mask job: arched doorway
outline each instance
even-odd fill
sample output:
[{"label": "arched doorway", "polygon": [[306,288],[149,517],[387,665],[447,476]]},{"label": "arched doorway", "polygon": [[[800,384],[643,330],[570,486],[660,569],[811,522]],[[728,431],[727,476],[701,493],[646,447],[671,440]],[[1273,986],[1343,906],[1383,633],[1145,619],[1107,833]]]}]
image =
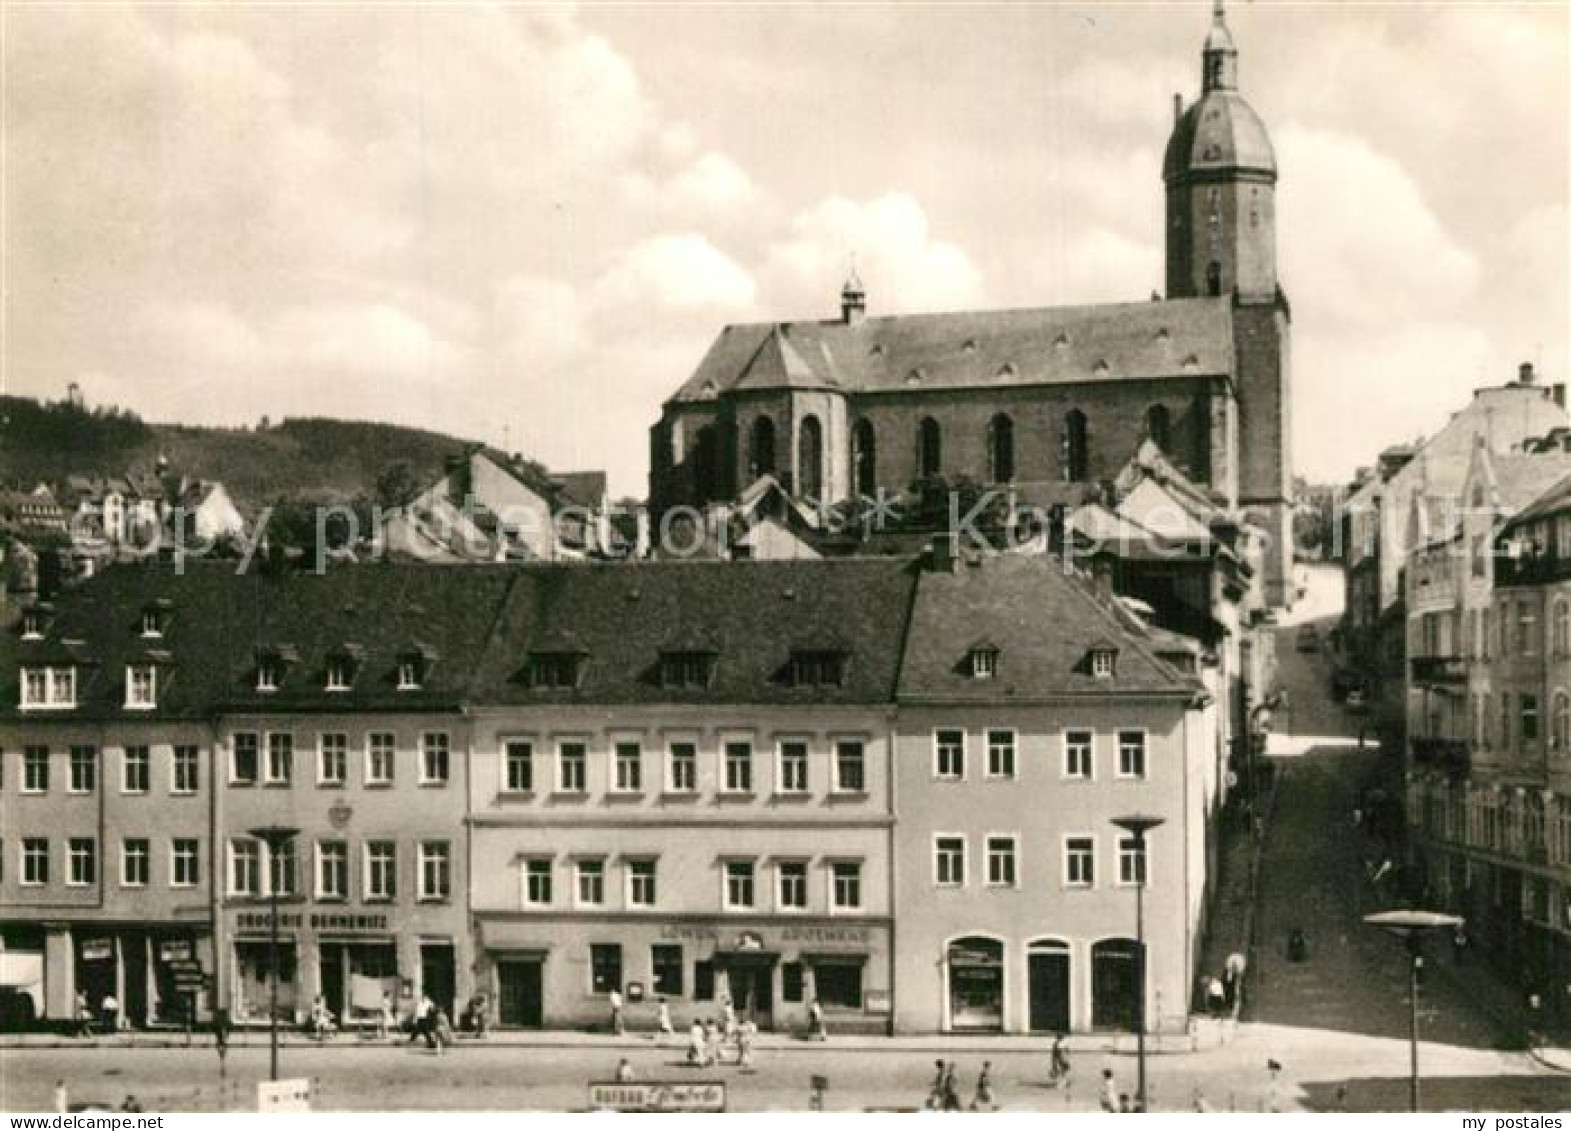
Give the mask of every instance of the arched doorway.
[{"label": "arched doorway", "polygon": [[1136,942],[1126,938],[1101,940],[1092,947],[1092,1024],[1094,1028],[1133,1031],[1136,1027]]},{"label": "arched doorway", "polygon": [[1031,942],[1028,947],[1028,1029],[1038,1032],[1066,1032],[1070,1029],[1071,957],[1069,944],[1059,940],[1043,939]]},{"label": "arched doorway", "polygon": [[994,416],[988,425],[987,440],[989,482],[1008,483],[1014,479],[1015,465],[1014,438],[1012,420],[1008,415],[1000,413]]},{"label": "arched doorway", "polygon": [[951,1029],[973,1031],[1002,1031],[1004,992],[1003,942],[985,937],[967,937],[950,942],[946,952]]},{"label": "arched doorway", "polygon": [[856,493],[863,496],[873,496],[877,489],[877,471],[876,438],[874,427],[867,418],[857,420],[853,430],[853,457]]},{"label": "arched doorway", "polygon": [[816,416],[808,415],[802,420],[799,433],[798,454],[797,493],[800,497],[815,501],[822,499],[823,483],[823,443],[821,426]]},{"label": "arched doorway", "polygon": [[772,419],[766,416],[760,416],[753,424],[750,442],[750,480],[756,480],[759,476],[775,474],[776,469],[776,438],[775,427]]}]

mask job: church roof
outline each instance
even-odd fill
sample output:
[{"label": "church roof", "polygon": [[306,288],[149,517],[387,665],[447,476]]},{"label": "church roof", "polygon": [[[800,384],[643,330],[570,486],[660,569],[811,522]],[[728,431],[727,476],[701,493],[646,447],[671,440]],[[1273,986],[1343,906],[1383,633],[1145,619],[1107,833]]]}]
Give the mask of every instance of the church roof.
[{"label": "church roof", "polygon": [[1235,365],[1230,299],[1206,297],[1122,304],[921,314],[868,318],[853,322],[833,321],[731,325],[722,330],[692,376],[672,398],[673,402],[707,401],[729,392],[785,388],[825,388],[864,393],[1033,385],[1232,374]]},{"label": "church roof", "polygon": [[1257,114],[1236,90],[1220,89],[1208,92],[1180,116],[1169,139],[1164,159],[1163,179],[1169,182],[1186,175],[1239,170],[1253,171],[1275,177],[1277,168],[1273,148],[1265,128]]}]

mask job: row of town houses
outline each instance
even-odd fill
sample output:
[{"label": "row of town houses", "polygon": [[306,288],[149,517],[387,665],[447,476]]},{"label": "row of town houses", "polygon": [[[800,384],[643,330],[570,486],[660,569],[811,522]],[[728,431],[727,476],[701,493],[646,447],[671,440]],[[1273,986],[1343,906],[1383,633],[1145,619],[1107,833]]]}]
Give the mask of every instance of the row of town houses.
[{"label": "row of town houses", "polygon": [[[25,988],[46,1020],[114,995],[129,1025],[268,1020],[273,913],[278,913],[280,1015],[298,1021],[318,995],[347,1023],[368,1022],[386,997],[404,1014],[424,995],[458,1016],[478,993],[499,1027],[573,1027],[606,1023],[612,992],[623,995],[630,1024],[650,1024],[662,999],[679,1023],[733,1006],[766,1028],[799,1028],[816,1000],[833,1028],[891,1032],[1130,1029],[1136,1014],[1135,886],[1146,883],[1146,1016],[1152,1029],[1185,1025],[1198,966],[1219,808],[1228,789],[1232,698],[1216,648],[1149,624],[1150,606],[1113,597],[1107,572],[1077,574],[1049,553],[984,556],[939,537],[924,553],[828,560],[466,566],[369,564],[309,572],[235,572],[233,563],[121,564],[18,617],[0,648],[0,981]],[[1143,846],[1113,823],[1133,813],[1162,818]]]}]

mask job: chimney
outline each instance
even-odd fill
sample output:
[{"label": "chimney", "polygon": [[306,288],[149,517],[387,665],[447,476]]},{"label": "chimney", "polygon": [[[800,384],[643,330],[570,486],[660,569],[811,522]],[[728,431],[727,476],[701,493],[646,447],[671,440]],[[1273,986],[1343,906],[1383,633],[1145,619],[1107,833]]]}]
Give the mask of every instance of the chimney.
[{"label": "chimney", "polygon": [[1093,587],[1097,595],[1105,600],[1111,601],[1114,596],[1113,571],[1113,563],[1107,555],[1100,554],[1092,559],[1091,572]]},{"label": "chimney", "polygon": [[956,536],[953,532],[935,534],[930,543],[928,567],[932,573],[953,574],[955,570],[957,557]]},{"label": "chimney", "polygon": [[1532,362],[1523,362],[1519,365],[1518,374],[1518,380],[1521,385],[1532,385],[1535,381],[1534,367]]}]

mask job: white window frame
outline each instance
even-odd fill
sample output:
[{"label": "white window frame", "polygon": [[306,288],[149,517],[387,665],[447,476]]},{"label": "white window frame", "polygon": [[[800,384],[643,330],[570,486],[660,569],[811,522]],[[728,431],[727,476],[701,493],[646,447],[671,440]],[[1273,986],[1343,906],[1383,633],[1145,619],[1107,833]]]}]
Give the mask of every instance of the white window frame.
[{"label": "white window frame", "polygon": [[[65,886],[75,888],[88,888],[97,885],[98,869],[98,857],[96,837],[67,837]],[[79,855],[79,848],[86,844],[86,858],[92,874],[90,878],[82,879],[77,876]]]},{"label": "white window frame", "polygon": [[[255,898],[266,894],[267,863],[264,858],[266,854],[263,842],[249,837],[233,837],[226,842],[226,866],[225,887],[228,896],[232,898]],[[238,865],[245,851],[249,849],[255,883],[248,888],[236,883]]]},{"label": "white window frame", "polygon": [[[867,794],[869,790],[869,769],[868,748],[870,744],[865,735],[831,735],[829,742],[831,785],[831,792],[845,795],[858,796]],[[860,787],[848,787],[841,779],[841,769],[840,752],[842,745],[855,745],[859,748],[862,783]]]},{"label": "white window frame", "polygon": [[[625,898],[629,908],[653,908],[658,905],[659,887],[659,858],[654,856],[628,858],[625,862]],[[635,898],[639,876],[634,869],[641,865],[648,865],[647,877],[655,897],[647,901]]]},{"label": "white window frame", "polygon": [[[750,795],[756,793],[757,783],[756,749],[751,737],[735,736],[722,736],[720,743],[721,792],[733,795]],[[746,783],[741,785],[733,785],[731,778],[732,758],[732,747],[745,748],[746,754],[744,763],[745,767]]]},{"label": "white window frame", "polygon": [[[200,792],[201,770],[201,748],[197,744],[185,743],[176,743],[171,747],[170,764],[170,794],[178,796],[189,796]],[[196,783],[188,787],[182,786],[180,769],[185,760],[182,755],[188,751],[191,756],[189,760]]]},{"label": "white window frame", "polygon": [[[862,896],[864,860],[840,858],[826,861],[826,868],[828,883],[827,904],[831,913],[857,912],[863,909],[863,900]],[[837,868],[848,867],[854,869],[857,899],[854,904],[843,903],[839,900]]]},{"label": "white window frame", "polygon": [[[537,741],[533,735],[505,735],[499,737],[500,763],[501,780],[499,784],[501,793],[519,796],[530,795],[535,792],[536,758]],[[513,784],[512,767],[515,748],[521,748],[524,755],[522,762],[527,768],[528,785],[520,787]]]},{"label": "white window frame", "polygon": [[[120,791],[122,795],[142,795],[150,792],[152,777],[152,746],[145,744],[133,744],[121,747],[121,774]],[[139,751],[143,757],[136,760],[145,772],[142,778],[144,784],[139,788],[132,788],[132,780],[133,751]]]},{"label": "white window frame", "polygon": [[[606,894],[607,860],[602,856],[586,856],[573,859],[573,905],[578,908],[602,908],[607,904]],[[598,867],[598,881],[599,893],[597,899],[586,899],[584,893],[584,882],[593,873],[592,869],[586,871],[586,865]]]},{"label": "white window frame", "polygon": [[[778,914],[805,914],[810,908],[810,885],[811,873],[810,860],[806,858],[790,858],[775,860],[775,908]],[[786,903],[785,895],[786,871],[787,867],[799,868],[801,902],[797,904]]]},{"label": "white window frame", "polygon": [[[396,777],[396,758],[398,747],[397,733],[392,731],[368,731],[365,737],[364,754],[365,784],[370,787],[381,788],[393,785]],[[385,775],[376,775],[373,771],[381,754],[386,754],[389,772]],[[385,745],[378,740],[391,739]]]},{"label": "white window frame", "polygon": [[265,657],[257,663],[255,690],[262,693],[272,693],[277,691],[279,686],[282,664],[275,658]]},{"label": "white window frame", "polygon": [[[294,766],[296,745],[293,730],[266,731],[265,740],[261,749],[262,762],[261,771],[261,783],[265,786],[290,785],[294,779]],[[280,763],[288,768],[285,776],[276,776],[274,762],[275,739],[286,740],[288,759]]]},{"label": "white window frame", "polygon": [[[557,739],[555,745],[555,792],[560,793],[580,795],[589,793],[589,780],[590,744],[587,738],[578,736],[564,736]],[[567,752],[569,747],[576,748],[577,754],[576,761],[581,781],[575,786],[569,786],[566,772],[568,763]]]},{"label": "white window frame", "polygon": [[[644,790],[643,742],[640,738],[628,736],[612,736],[610,744],[610,778],[611,792],[628,795],[642,794]],[[623,756],[628,747],[632,749],[633,755],[630,761],[634,768],[634,780],[631,785],[622,781],[622,769],[625,760]]]},{"label": "white window frame", "polygon": [[[1061,745],[1060,780],[1092,782],[1096,781],[1096,759],[1097,735],[1094,728],[1084,727],[1067,727],[1062,731]],[[1086,774],[1071,773],[1071,735],[1084,735],[1087,739],[1085,746],[1085,760]]]},{"label": "white window frame", "polygon": [[[169,866],[170,884],[171,888],[196,888],[200,882],[200,839],[192,837],[171,838],[169,854],[170,868]],[[179,861],[182,857],[180,850],[182,845],[189,845],[192,849],[189,858],[193,865],[194,876],[188,879],[181,879],[179,875]]]},{"label": "white window frame", "polygon": [[[48,793],[52,769],[52,747],[34,743],[24,745],[22,752],[23,756],[20,792],[27,795],[43,795]],[[34,785],[30,783],[30,769],[39,763],[31,756],[38,751],[42,751],[42,785]]]},{"label": "white window frame", "polygon": [[[452,771],[453,751],[450,732],[443,730],[423,731],[420,738],[419,781],[420,786],[446,786],[450,784]],[[434,776],[429,773],[431,765],[431,756],[439,750],[442,756],[442,775]]]},{"label": "white window frame", "polygon": [[324,690],[328,692],[339,693],[351,690],[353,679],[353,661],[346,657],[335,656],[328,659],[326,666]]},{"label": "white window frame", "polygon": [[397,661],[396,672],[396,690],[401,691],[418,690],[421,685],[419,669],[419,661],[413,658],[405,658]]},{"label": "white window frame", "polygon": [[[318,735],[316,778],[318,786],[337,787],[347,786],[349,761],[349,735],[344,731],[321,731]],[[326,774],[330,740],[337,740],[336,749],[332,752],[337,755],[340,773],[335,777]]]},{"label": "white window frame", "polygon": [[76,707],[77,678],[75,666],[30,665],[22,668],[20,701],[19,706],[25,710],[68,710]]},{"label": "white window frame", "polygon": [[[445,903],[451,901],[453,886],[453,850],[451,840],[426,839],[419,842],[417,849],[417,869],[416,896],[419,903]],[[428,881],[431,866],[438,862],[441,866],[441,872],[444,882],[440,891],[433,890]]]},{"label": "white window frame", "polygon": [[998,651],[991,649],[985,648],[973,649],[970,655],[971,663],[971,674],[973,679],[982,680],[989,680],[996,677],[998,664]]},{"label": "white window frame", "polygon": [[[964,833],[956,831],[940,831],[932,833],[931,858],[931,878],[933,886],[940,889],[964,889],[969,881],[968,839]],[[940,843],[947,840],[956,840],[960,843],[959,860],[960,880],[946,880],[941,877],[940,861],[942,856]]]},{"label": "white window frame", "polygon": [[[1017,833],[1003,832],[987,832],[983,840],[985,870],[983,877],[984,887],[1001,890],[1015,889],[1020,886],[1021,862],[1020,857],[1020,838]],[[1007,841],[1009,845],[1008,858],[1011,877],[1008,881],[995,881],[992,874],[994,855],[993,846],[995,841]]]},{"label": "white window frame", "polygon": [[[520,861],[520,900],[521,906],[528,908],[553,906],[555,901],[555,862],[553,857],[533,855],[523,857]],[[547,890],[545,899],[534,899],[531,892],[531,879],[538,875],[543,875]],[[536,871],[538,865],[544,865],[543,873]]]},{"label": "white window frame", "polygon": [[[1151,862],[1150,837],[1141,838],[1120,832],[1116,842],[1117,864],[1117,872],[1115,876],[1115,886],[1129,888],[1139,886],[1140,880],[1125,879],[1125,845],[1139,846],[1145,877],[1145,883],[1148,890],[1150,886],[1149,882]],[[1131,852],[1131,857],[1137,854]]]},{"label": "white window frame", "polygon": [[[1149,733],[1145,728],[1131,727],[1120,727],[1114,732],[1117,746],[1115,758],[1115,775],[1117,779],[1127,781],[1148,780],[1149,774],[1150,740]],[[1140,735],[1140,773],[1125,773],[1124,765],[1125,735]]]},{"label": "white window frame", "polygon": [[[362,842],[362,901],[368,903],[388,903],[396,900],[398,883],[398,846],[396,840],[378,839],[369,839]],[[373,883],[373,877],[376,873],[373,867],[373,849],[384,848],[392,850],[386,859],[389,866],[387,877],[390,881],[389,890],[379,891]]]},{"label": "white window frame", "polygon": [[[318,839],[314,847],[314,898],[320,902],[346,902],[350,897],[351,878],[348,842],[342,839]],[[341,854],[336,852],[331,854],[342,861],[341,877],[342,881],[342,891],[330,892],[324,882],[327,875],[326,866],[329,855],[329,847],[343,850]]]},{"label": "white window frame", "polygon": [[[1000,727],[988,727],[983,730],[985,749],[984,777],[990,780],[1016,780],[1019,775],[1019,737],[1016,728]],[[993,759],[995,746],[994,735],[1008,735],[1008,772],[994,772]]]},{"label": "white window frame", "polygon": [[1097,679],[1110,679],[1114,677],[1116,670],[1116,655],[1112,649],[1092,649],[1091,658],[1091,675]]},{"label": "white window frame", "polygon": [[[810,737],[799,735],[785,735],[776,737],[775,746],[775,771],[774,794],[778,796],[805,797],[811,794],[812,773],[811,769],[812,743]],[[786,746],[800,746],[802,750],[802,784],[798,787],[788,787],[786,768]]]},{"label": "white window frame", "polygon": [[[696,736],[684,736],[669,737],[666,744],[665,771],[665,792],[675,795],[689,796],[696,795],[699,791],[700,775],[698,766],[700,745]],[[676,750],[678,746],[690,747],[692,751],[692,784],[687,787],[678,787],[676,780]]]},{"label": "white window frame", "polygon": [[[88,795],[97,791],[102,761],[99,747],[88,744],[79,743],[67,746],[67,767],[66,792],[71,795]],[[83,750],[92,751],[91,766],[92,785],[87,788],[80,788],[76,780],[77,776],[78,752]]]},{"label": "white window frame", "polygon": [[[969,735],[965,729],[960,727],[934,727],[932,734],[932,779],[938,782],[962,782],[967,780]],[[959,765],[958,772],[945,772],[943,761],[943,753],[945,746],[941,739],[942,735],[960,735],[958,751]]]},{"label": "white window frame", "polygon": [[[151,842],[149,838],[137,837],[122,838],[120,869],[121,886],[125,888],[143,888],[147,886],[151,875]],[[131,875],[132,869],[128,866],[134,855],[140,860],[140,879],[133,879]],[[131,850],[134,844],[140,850],[134,854]]]},{"label": "white window frame", "polygon": [[[31,888],[48,886],[52,855],[49,837],[22,837],[21,842],[21,861],[22,865],[19,880],[20,886]],[[42,878],[36,875],[35,862],[42,861]],[[41,852],[33,851],[41,845]]]},{"label": "white window frame", "polygon": [[[1094,834],[1083,832],[1073,832],[1063,834],[1061,845],[1061,880],[1063,888],[1075,890],[1094,890],[1097,886],[1098,860],[1098,844]],[[1071,877],[1071,842],[1088,841],[1090,848],[1089,857],[1091,876],[1090,881],[1078,880]]]},{"label": "white window frame", "polygon": [[124,707],[129,710],[152,710],[156,708],[157,700],[157,667],[151,664],[127,665],[125,677],[125,698]]},{"label": "white window frame", "polygon": [[[264,766],[264,748],[261,733],[253,730],[235,731],[230,735],[227,783],[232,786],[255,786],[263,780]],[[242,738],[250,739],[254,756],[254,773],[250,778],[244,778],[237,775],[239,751]]]},{"label": "white window frame", "polygon": [[[748,857],[726,857],[721,859],[721,905],[725,911],[756,911],[758,904],[758,863],[756,858]],[[734,902],[731,897],[732,865],[746,865],[748,869],[747,878],[748,892],[751,898],[747,903]]]}]

